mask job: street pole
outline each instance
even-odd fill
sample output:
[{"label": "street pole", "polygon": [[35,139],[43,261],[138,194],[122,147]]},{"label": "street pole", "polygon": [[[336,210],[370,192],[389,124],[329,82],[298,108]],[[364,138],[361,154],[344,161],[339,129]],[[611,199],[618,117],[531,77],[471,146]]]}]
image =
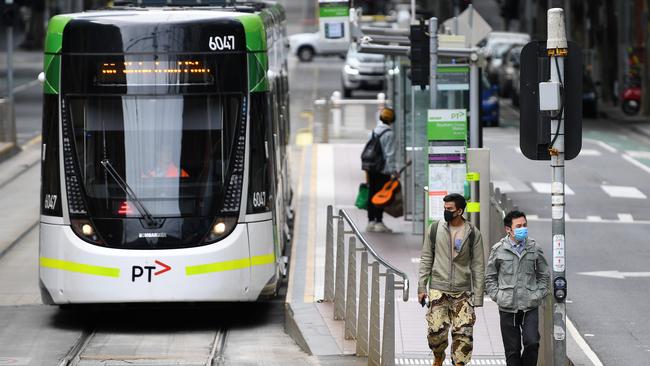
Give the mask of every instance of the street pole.
[{"label": "street pole", "polygon": [[[564,162],[565,154],[564,123],[564,108],[560,108],[560,115],[551,120],[551,141],[555,141],[550,148],[552,175],[552,212],[553,280],[554,289],[553,310],[553,335],[554,339],[553,348],[553,366],[565,366],[566,362],[566,305],[563,298],[566,294],[565,229],[565,169]],[[560,8],[553,8],[548,10],[547,29],[548,34],[547,51],[550,58],[551,82],[558,82],[562,85],[565,79],[564,74],[564,61],[568,53],[568,47],[565,26],[564,11]],[[559,281],[565,283],[558,288],[555,284]],[[563,291],[559,297],[558,290]]]},{"label": "street pole", "polygon": [[436,17],[432,17],[429,22],[430,48],[430,109],[437,109],[437,75],[438,53],[438,38],[437,36],[438,20]]}]

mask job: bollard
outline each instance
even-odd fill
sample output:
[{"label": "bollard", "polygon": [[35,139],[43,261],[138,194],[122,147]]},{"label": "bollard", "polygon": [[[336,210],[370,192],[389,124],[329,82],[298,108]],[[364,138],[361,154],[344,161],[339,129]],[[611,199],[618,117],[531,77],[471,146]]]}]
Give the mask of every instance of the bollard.
[{"label": "bollard", "polygon": [[321,120],[322,130],[322,142],[325,143],[329,143],[330,116],[330,112],[329,103],[328,104],[326,100],[325,102],[321,107],[321,116],[322,122]]},{"label": "bollard", "polygon": [[330,109],[331,113],[332,129],[332,135],[336,138],[341,137],[342,113],[341,105],[337,102],[341,100],[341,93],[338,91],[334,91],[330,99],[330,103],[331,107]]},{"label": "bollard", "polygon": [[356,279],[357,275],[356,268],[356,238],[353,236],[349,238],[348,247],[348,257],[347,280],[346,302],[345,319],[345,339],[351,340],[356,338],[356,317],[357,319],[356,308],[357,303],[356,294]]},{"label": "bollard", "polygon": [[372,265],[371,295],[369,329],[369,345],[368,366],[380,366],[381,357],[380,348],[380,313],[379,294],[380,290],[379,275],[379,262],[374,262]]},{"label": "bollard", "polygon": [[387,270],[386,274],[385,289],[384,314],[382,338],[381,359],[381,366],[395,366],[395,284],[394,275],[391,270]]},{"label": "bollard", "polygon": [[368,312],[368,267],[369,269],[368,260],[368,252],[364,250],[361,254],[360,272],[359,302],[357,329],[356,356],[368,356],[368,327],[369,323]]},{"label": "bollard", "polygon": [[345,273],[344,230],[344,221],[339,219],[337,227],[337,241],[335,277],[334,315],[334,320],[342,320],[345,316]]},{"label": "bollard", "polygon": [[332,301],[334,298],[334,288],[333,279],[334,275],[333,248],[333,209],[332,205],[328,205],[327,208],[326,239],[325,269],[324,288],[324,301]]}]

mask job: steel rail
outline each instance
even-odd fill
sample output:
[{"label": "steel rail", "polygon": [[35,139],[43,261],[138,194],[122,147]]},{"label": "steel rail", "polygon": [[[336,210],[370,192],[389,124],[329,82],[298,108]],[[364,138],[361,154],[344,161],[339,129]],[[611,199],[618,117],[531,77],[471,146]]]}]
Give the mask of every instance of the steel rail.
[{"label": "steel rail", "polygon": [[399,276],[403,278],[403,301],[407,302],[409,298],[409,282],[408,277],[405,272],[400,270],[391,264],[379,255],[363,236],[349,215],[345,210],[339,210],[339,216],[343,218],[348,224],[352,230],[354,234],[365,248],[375,259],[379,263]]}]

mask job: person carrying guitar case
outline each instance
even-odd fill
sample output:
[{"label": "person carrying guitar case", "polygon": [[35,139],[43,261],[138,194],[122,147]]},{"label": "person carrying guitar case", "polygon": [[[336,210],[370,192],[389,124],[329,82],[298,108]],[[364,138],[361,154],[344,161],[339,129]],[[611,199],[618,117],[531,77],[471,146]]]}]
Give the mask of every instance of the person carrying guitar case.
[{"label": "person carrying guitar case", "polygon": [[393,110],[389,108],[384,108],[380,113],[380,122],[374,129],[369,140],[365,146],[361,156],[362,164],[362,168],[366,173],[367,181],[369,186],[368,205],[367,209],[368,213],[368,224],[366,228],[366,232],[379,232],[386,233],[393,232],[382,222],[383,216],[383,208],[375,207],[370,200],[391,178],[391,176],[398,177],[395,159],[395,148],[394,135],[391,127],[395,120],[395,114]]}]

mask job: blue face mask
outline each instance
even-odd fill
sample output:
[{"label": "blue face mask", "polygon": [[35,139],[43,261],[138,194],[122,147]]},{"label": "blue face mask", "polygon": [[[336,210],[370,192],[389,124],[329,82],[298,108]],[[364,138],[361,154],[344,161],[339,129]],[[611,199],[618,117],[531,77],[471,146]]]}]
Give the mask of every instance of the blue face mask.
[{"label": "blue face mask", "polygon": [[528,228],[526,227],[523,227],[519,228],[515,228],[514,231],[514,237],[516,241],[520,242],[526,240],[528,236]]}]

